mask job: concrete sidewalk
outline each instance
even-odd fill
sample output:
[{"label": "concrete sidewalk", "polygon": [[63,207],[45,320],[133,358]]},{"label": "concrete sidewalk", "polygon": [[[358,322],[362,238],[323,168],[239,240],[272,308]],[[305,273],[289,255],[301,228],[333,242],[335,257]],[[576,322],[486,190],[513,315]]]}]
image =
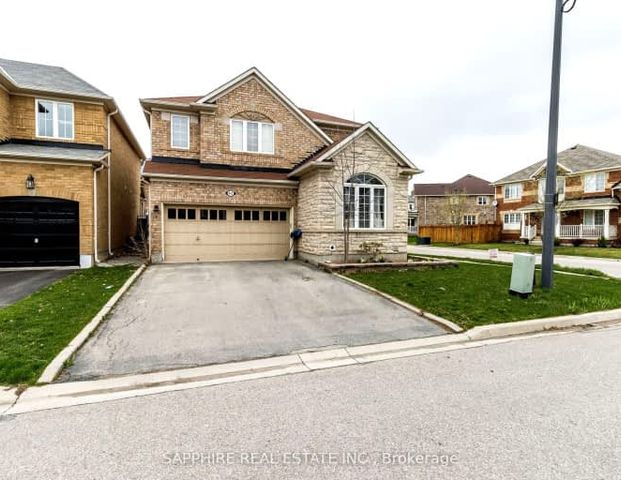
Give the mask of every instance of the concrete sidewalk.
[{"label": "concrete sidewalk", "polygon": [[[493,260],[509,263],[513,261],[513,253],[500,251],[497,259],[490,259],[489,250],[480,250],[452,247],[440,247],[430,246],[408,245],[408,253],[422,255],[431,255],[463,258]],[[564,267],[596,269],[612,277],[621,278],[621,261],[612,259],[572,256],[554,255],[554,263]],[[537,264],[541,264],[541,255],[537,254]]]}]

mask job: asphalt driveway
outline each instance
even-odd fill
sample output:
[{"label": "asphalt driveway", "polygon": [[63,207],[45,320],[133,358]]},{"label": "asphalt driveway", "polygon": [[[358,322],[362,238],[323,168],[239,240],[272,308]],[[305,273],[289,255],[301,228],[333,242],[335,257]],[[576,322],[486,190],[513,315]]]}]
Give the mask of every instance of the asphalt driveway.
[{"label": "asphalt driveway", "polygon": [[231,263],[156,265],[148,268],[120,302],[108,318],[78,353],[73,364],[63,376],[64,380],[78,380],[102,376],[137,373],[220,363],[272,356],[331,346],[356,345],[436,335],[446,333],[442,328],[389,301],[360,289],[334,276],[297,262],[241,262]]},{"label": "asphalt driveway", "polygon": [[60,270],[36,270],[0,271],[0,308],[7,306],[23,298],[28,296],[42,288],[70,274],[73,270],[65,269]]}]

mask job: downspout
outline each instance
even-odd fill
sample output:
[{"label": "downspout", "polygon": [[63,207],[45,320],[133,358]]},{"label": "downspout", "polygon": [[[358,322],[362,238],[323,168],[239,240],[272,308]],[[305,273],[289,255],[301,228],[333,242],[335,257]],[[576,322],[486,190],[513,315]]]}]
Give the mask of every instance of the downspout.
[{"label": "downspout", "polygon": [[103,162],[101,165],[93,170],[93,238],[94,260],[95,264],[99,263],[98,252],[97,238],[98,238],[97,203],[97,173],[105,168],[105,164]]},{"label": "downspout", "polygon": [[[108,201],[108,222],[107,226],[108,234],[108,253],[111,257],[113,254],[111,247],[111,154],[108,154],[108,175],[107,179]],[[111,117],[119,112],[118,107],[115,110],[107,115],[107,149],[111,152]]]}]

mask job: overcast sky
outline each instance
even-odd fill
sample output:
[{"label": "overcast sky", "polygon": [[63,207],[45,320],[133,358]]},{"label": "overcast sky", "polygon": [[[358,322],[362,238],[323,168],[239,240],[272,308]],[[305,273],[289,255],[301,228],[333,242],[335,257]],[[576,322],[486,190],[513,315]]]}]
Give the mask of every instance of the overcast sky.
[{"label": "overcast sky", "polygon": [[[135,133],[149,155],[149,131],[137,99],[141,97],[204,94],[250,67],[255,65],[299,106],[349,118],[373,122],[425,171],[415,181],[430,182],[451,181],[468,172],[492,181],[545,157],[546,149],[554,0],[410,0],[405,2],[379,1],[188,1],[29,1],[11,2],[9,18],[2,19],[0,29],[0,57],[63,66],[116,98]],[[575,10],[565,17],[559,150],[579,143],[621,154],[621,2],[617,0],[578,0]]]}]

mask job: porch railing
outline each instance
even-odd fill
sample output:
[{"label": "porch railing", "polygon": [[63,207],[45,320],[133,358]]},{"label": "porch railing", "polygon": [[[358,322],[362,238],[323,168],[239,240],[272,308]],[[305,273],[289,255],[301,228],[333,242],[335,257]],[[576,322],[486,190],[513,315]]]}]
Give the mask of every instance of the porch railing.
[{"label": "porch railing", "polygon": [[[578,225],[561,225],[560,227],[559,238],[564,239],[572,238],[589,239],[597,239],[605,235],[604,225],[588,225],[580,224]],[[615,225],[610,225],[608,229],[608,238],[616,238],[617,234],[617,229]]]},{"label": "porch railing", "polygon": [[530,225],[525,225],[523,226],[522,227],[521,238],[529,240],[532,240],[536,237],[537,233],[537,229],[536,225],[528,226]]}]

